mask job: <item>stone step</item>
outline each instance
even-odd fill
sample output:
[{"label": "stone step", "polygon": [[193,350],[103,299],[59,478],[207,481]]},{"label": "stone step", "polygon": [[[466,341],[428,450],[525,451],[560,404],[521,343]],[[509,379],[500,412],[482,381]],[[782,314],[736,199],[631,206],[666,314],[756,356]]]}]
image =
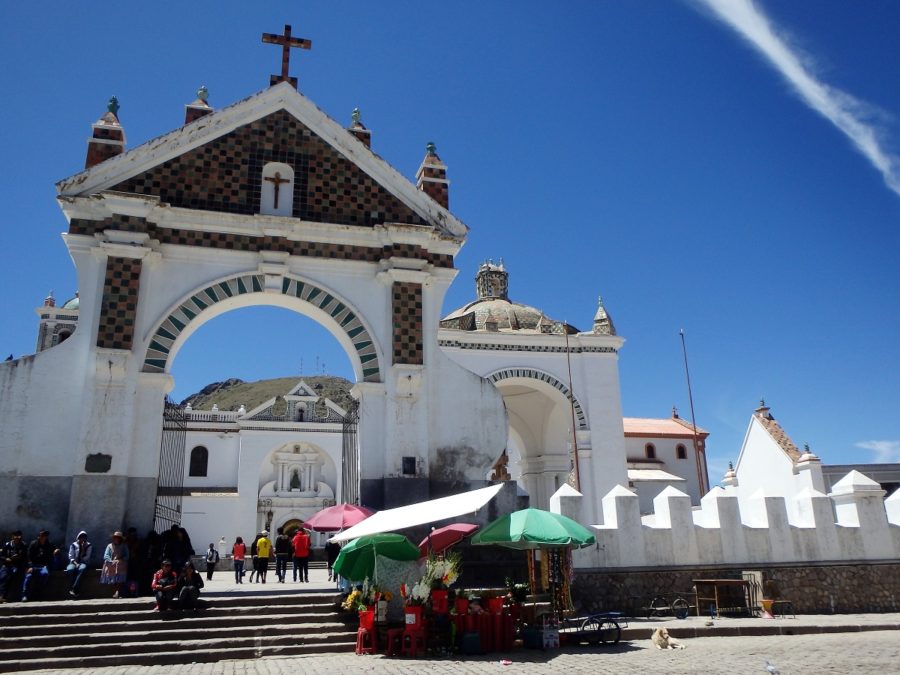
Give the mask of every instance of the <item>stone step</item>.
[{"label": "stone step", "polygon": [[[156,612],[153,602],[148,602],[138,610],[97,612],[90,612],[79,614],[36,614],[5,617],[0,625],[0,636],[4,629],[30,626],[37,627],[56,624],[71,626],[81,624],[90,624],[98,626],[108,624],[117,624],[124,621],[133,622],[169,620],[179,614],[178,609],[171,612]],[[226,617],[236,618],[240,617],[256,620],[269,615],[278,615],[286,618],[295,617],[299,620],[320,620],[334,614],[334,609],[310,608],[299,606],[272,606],[223,607],[210,604],[200,608],[202,615],[207,618]]]},{"label": "stone step", "polygon": [[233,649],[276,646],[307,645],[318,645],[324,647],[333,643],[349,642],[350,636],[347,631],[310,633],[297,631],[283,634],[271,634],[266,626],[262,626],[246,635],[239,636],[223,633],[209,635],[204,631],[201,638],[185,639],[185,635],[196,636],[196,632],[184,632],[175,635],[166,640],[148,639],[145,633],[129,633],[124,640],[115,640],[106,635],[89,635],[87,641],[69,642],[65,644],[44,646],[39,649],[31,649],[25,646],[3,649],[2,654],[4,659],[34,660],[39,658],[68,659],[109,655],[125,652],[131,654],[152,653],[182,649],[191,652],[202,652],[211,649]]},{"label": "stone step", "polygon": [[299,635],[305,638],[317,637],[325,641],[334,641],[336,636],[347,639],[355,635],[356,627],[340,622],[325,622],[294,624],[270,623],[263,628],[257,623],[244,626],[234,624],[205,626],[185,620],[176,622],[167,622],[162,625],[148,626],[144,624],[121,624],[116,631],[99,632],[95,630],[80,632],[43,632],[43,634],[11,632],[0,638],[0,652],[21,648],[27,649],[64,646],[72,644],[90,644],[98,640],[122,643],[130,641],[157,641],[178,640],[184,637],[186,630],[202,630],[203,638],[253,637],[264,631],[268,635]]},{"label": "stone step", "polygon": [[[149,610],[147,616],[135,617],[133,612],[122,616],[98,615],[88,616],[86,620],[75,623],[51,621],[51,617],[42,617],[43,620],[0,627],[0,638],[19,638],[30,635],[63,635],[74,632],[109,633],[126,630],[148,631],[169,628],[175,625],[189,627],[194,630],[229,626],[235,628],[280,624],[294,626],[301,626],[320,623],[339,625],[347,625],[335,615],[327,614],[274,613],[270,612],[236,613],[232,610],[201,610],[197,613],[185,615],[179,612],[160,613]],[[53,617],[65,621],[66,617]]]},{"label": "stone step", "polygon": [[[131,611],[140,612],[153,608],[155,602],[151,596],[132,599],[109,599],[77,600],[19,603],[9,603],[0,605],[0,615],[4,622],[28,616],[44,616],[49,614],[70,615],[73,621],[77,621],[76,615],[83,614],[94,616],[99,612],[118,613]],[[255,594],[249,593],[233,596],[201,594],[202,600],[212,606],[223,608],[272,607],[301,607],[308,612],[329,612],[335,610],[339,596],[333,593],[305,593],[300,592],[289,594]]]},{"label": "stone step", "polygon": [[[286,656],[306,654],[339,653],[352,652],[355,648],[355,640],[351,641],[317,644],[272,645],[261,644],[248,647],[220,648],[193,651],[190,647],[180,645],[169,651],[131,654],[123,653],[80,657],[77,662],[77,667],[90,668],[112,667],[134,665],[160,665],[215,662],[223,660],[241,660],[254,659],[266,656]],[[29,660],[7,659],[4,652],[0,657],[0,672],[17,672],[33,670],[64,670],[74,667],[71,658],[50,658],[41,653],[41,658]]]}]

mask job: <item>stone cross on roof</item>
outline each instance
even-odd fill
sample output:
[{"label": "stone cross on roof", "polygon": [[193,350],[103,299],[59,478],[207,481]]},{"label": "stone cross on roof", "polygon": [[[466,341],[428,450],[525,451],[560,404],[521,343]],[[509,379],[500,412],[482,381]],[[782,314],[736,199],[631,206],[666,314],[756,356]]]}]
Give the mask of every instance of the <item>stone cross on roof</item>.
[{"label": "stone cross on roof", "polygon": [[310,40],[291,36],[291,25],[285,24],[283,35],[267,33],[263,33],[262,40],[265,43],[277,44],[282,46],[282,67],[280,75],[274,75],[270,76],[270,86],[274,85],[282,81],[289,81],[296,89],[297,85],[297,78],[289,76],[289,68],[290,48],[311,49],[312,44]]}]

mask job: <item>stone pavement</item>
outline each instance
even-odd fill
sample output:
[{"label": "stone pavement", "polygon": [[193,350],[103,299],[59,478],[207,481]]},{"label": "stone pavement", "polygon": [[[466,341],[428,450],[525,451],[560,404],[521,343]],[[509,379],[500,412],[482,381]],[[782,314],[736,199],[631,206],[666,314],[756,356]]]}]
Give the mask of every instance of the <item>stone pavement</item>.
[{"label": "stone pavement", "polygon": [[[405,659],[337,654],[263,658],[202,664],[82,669],[72,668],[67,673],[158,675],[173,673],[184,675],[275,674],[377,673],[396,674],[416,673],[466,675],[489,673],[564,673],[568,675],[589,674],[654,673],[765,674],[767,659],[783,674],[886,674],[898,671],[900,658],[900,614],[804,616],[796,619],[720,619],[715,627],[750,630],[755,627],[781,631],[781,634],[708,636],[684,639],[686,650],[661,651],[654,648],[647,637],[634,637],[615,646],[567,648],[553,652],[518,649],[508,654],[493,654],[484,656]],[[700,630],[702,618],[694,626],[692,620],[651,621],[631,626],[649,636],[651,626],[664,623],[677,633]]]},{"label": "stone pavement", "polygon": [[236,584],[233,570],[215,570],[212,581],[206,581],[205,571],[202,573],[205,585],[202,595],[229,595],[235,593],[249,592],[260,593],[283,593],[338,590],[336,584],[329,582],[327,569],[315,567],[309,570],[309,583],[293,582],[291,563],[288,566],[286,582],[282,584],[278,583],[274,568],[268,571],[266,584],[256,583],[249,583],[249,571],[244,575],[244,584]]},{"label": "stone pavement", "polygon": [[[301,675],[369,673],[397,675],[423,673],[434,675],[482,675],[486,673],[509,673],[585,675],[619,675],[626,673],[765,675],[767,659],[784,675],[876,674],[883,675],[897,671],[900,660],[900,635],[892,630],[860,633],[746,637],[706,637],[687,640],[686,650],[658,651],[646,640],[624,643],[608,648],[567,649],[561,652],[546,653],[522,649],[507,655],[495,655],[462,659],[456,657],[410,660],[348,654],[278,658],[272,657],[246,661],[226,661],[209,664],[68,670],[67,673],[162,675],[173,673],[184,675],[272,674]],[[503,658],[512,661],[508,666],[501,663]]]}]

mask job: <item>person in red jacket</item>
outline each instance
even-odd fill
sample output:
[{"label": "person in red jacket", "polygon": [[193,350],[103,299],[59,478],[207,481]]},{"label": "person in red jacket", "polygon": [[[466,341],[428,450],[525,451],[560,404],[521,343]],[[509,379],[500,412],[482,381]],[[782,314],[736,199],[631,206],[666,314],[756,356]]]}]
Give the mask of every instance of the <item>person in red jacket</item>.
[{"label": "person in red jacket", "polygon": [[299,572],[299,582],[309,582],[308,573],[308,561],[310,545],[310,537],[304,529],[300,527],[297,531],[292,540],[293,556],[293,576],[294,582],[298,582],[298,570]]},{"label": "person in red jacket", "polygon": [[171,561],[163,560],[161,569],[157,571],[154,575],[151,587],[156,597],[157,602],[156,609],[158,611],[170,609],[174,601],[174,597],[178,581],[178,576],[173,569]]}]

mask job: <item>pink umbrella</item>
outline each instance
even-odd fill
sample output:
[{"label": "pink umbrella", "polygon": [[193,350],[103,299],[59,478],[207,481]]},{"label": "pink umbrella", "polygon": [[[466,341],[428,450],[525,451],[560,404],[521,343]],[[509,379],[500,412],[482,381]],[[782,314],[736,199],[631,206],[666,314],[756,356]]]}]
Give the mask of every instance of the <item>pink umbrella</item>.
[{"label": "pink umbrella", "polygon": [[346,529],[355,525],[373,515],[373,511],[366,508],[350,504],[338,504],[319,511],[306,521],[305,527],[320,532],[334,532]]},{"label": "pink umbrella", "polygon": [[479,529],[478,525],[467,523],[455,523],[433,530],[430,535],[425,537],[419,545],[420,557],[424,557],[428,555],[429,549],[435,554],[439,554],[459,542]]}]

